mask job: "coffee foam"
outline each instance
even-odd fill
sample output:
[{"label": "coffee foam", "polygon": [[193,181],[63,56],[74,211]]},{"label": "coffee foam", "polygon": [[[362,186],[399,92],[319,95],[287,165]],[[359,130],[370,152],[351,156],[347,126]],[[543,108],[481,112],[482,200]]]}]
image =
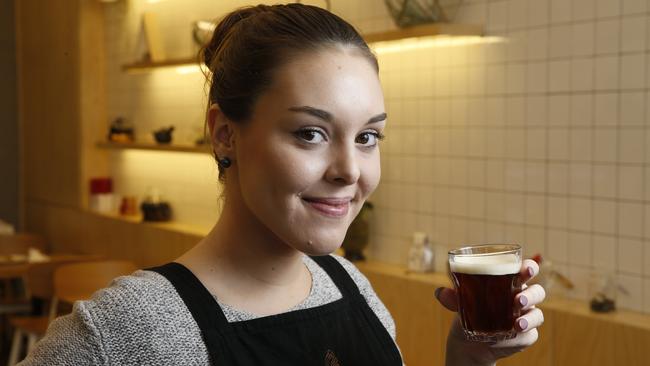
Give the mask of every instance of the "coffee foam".
[{"label": "coffee foam", "polygon": [[466,256],[456,256],[452,262],[450,262],[450,268],[452,272],[468,274],[491,275],[502,275],[518,273],[521,267],[521,260],[514,254],[478,254],[480,255]]}]

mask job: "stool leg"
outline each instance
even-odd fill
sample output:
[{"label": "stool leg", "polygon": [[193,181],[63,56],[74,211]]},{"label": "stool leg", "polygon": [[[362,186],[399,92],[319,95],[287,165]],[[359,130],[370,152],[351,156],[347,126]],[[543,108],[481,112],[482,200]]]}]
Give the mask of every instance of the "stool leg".
[{"label": "stool leg", "polygon": [[39,338],[37,334],[33,334],[33,333],[28,335],[28,339],[27,354],[30,354]]},{"label": "stool leg", "polygon": [[8,362],[8,366],[13,366],[17,364],[21,346],[23,336],[23,332],[21,330],[17,329],[16,329],[13,336],[12,345],[10,352],[9,360]]}]

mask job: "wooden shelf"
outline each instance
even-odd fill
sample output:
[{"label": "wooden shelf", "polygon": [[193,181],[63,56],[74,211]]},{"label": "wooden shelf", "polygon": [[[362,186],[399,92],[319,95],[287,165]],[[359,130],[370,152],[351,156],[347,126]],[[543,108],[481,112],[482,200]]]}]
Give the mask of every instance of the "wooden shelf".
[{"label": "wooden shelf", "polygon": [[101,213],[87,210],[86,213],[112,220],[134,224],[142,225],[167,231],[172,232],[195,236],[197,240],[205,236],[210,231],[210,227],[204,227],[172,221],[164,222],[153,222],[143,221],[142,216],[141,215],[133,216],[122,216],[117,214]]},{"label": "wooden shelf", "polygon": [[364,35],[366,42],[371,43],[393,41],[410,38],[421,37],[439,36],[443,35],[456,36],[483,36],[483,27],[478,25],[447,23],[433,23],[429,24],[415,26],[382,32],[372,33]]},{"label": "wooden shelf", "polygon": [[[442,23],[432,23],[382,32],[370,33],[363,36],[367,43],[372,43],[398,40],[417,37],[424,37],[444,35],[455,36],[483,36],[483,26],[470,24]],[[141,61],[121,66],[124,71],[145,71],[167,67],[178,67],[195,65],[199,66],[199,60],[195,57],[190,57],[186,58],[174,59],[160,62],[149,62]]]},{"label": "wooden shelf", "polygon": [[126,143],[98,142],[96,147],[107,149],[125,150],[130,149],[144,150],[161,151],[181,152],[200,153],[210,153],[208,146],[177,145],[173,144],[166,145],[162,144],[146,143],[142,142]]},{"label": "wooden shelf", "polygon": [[145,71],[162,68],[169,67],[178,67],[189,66],[194,65],[199,66],[199,60],[195,57],[189,57],[185,58],[174,59],[163,61],[157,62],[145,61],[141,61],[128,64],[122,66],[122,70],[131,72],[136,71]]}]

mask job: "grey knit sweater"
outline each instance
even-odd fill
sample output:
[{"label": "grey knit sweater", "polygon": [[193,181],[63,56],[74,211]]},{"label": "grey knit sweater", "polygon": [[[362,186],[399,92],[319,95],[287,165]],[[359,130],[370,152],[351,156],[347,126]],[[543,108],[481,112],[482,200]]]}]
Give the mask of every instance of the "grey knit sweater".
[{"label": "grey knit sweater", "polygon": [[[133,275],[116,278],[110,286],[97,292],[91,300],[75,303],[71,314],[59,318],[52,322],[44,338],[38,342],[34,350],[20,365],[171,365],[209,365],[208,352],[202,340],[200,330],[173,286],[162,276],[152,271],[136,271]],[[301,303],[288,311],[315,307],[340,299],[342,295],[322,268],[306,255],[302,258],[312,275],[312,287],[309,296]],[[395,325],[388,311],[376,295],[368,281],[353,264],[338,256],[334,256],[344,267],[356,283],[368,303],[395,340]],[[220,303],[228,322],[252,320],[256,315],[241,311]]]}]

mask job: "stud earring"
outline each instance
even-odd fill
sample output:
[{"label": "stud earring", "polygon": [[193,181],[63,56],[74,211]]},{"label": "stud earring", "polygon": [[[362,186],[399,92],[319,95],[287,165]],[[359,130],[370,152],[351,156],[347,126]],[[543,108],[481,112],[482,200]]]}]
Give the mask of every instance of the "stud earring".
[{"label": "stud earring", "polygon": [[228,157],[225,157],[221,159],[218,159],[218,164],[223,168],[228,168],[231,166],[232,162]]}]

